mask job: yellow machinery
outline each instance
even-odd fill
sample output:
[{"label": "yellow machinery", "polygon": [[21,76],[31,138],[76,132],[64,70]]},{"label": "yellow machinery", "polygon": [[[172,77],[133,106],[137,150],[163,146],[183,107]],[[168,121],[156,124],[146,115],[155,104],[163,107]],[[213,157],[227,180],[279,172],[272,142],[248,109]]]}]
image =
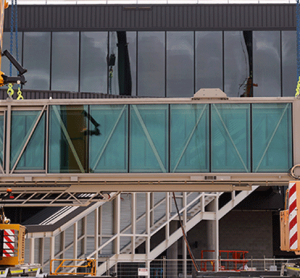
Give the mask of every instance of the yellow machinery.
[{"label": "yellow machinery", "polygon": [[2,249],[0,248],[2,255],[2,257],[0,261],[0,265],[11,266],[15,266],[24,264],[25,248],[25,227],[21,225],[17,224],[0,224],[0,239],[3,243],[2,245]]},{"label": "yellow machinery", "polygon": [[[25,252],[25,238],[26,228],[19,224],[10,224],[10,220],[5,216],[3,206],[0,209],[0,266],[16,266],[24,264]],[[9,187],[5,198],[13,198],[12,194],[11,196],[12,191]]]}]

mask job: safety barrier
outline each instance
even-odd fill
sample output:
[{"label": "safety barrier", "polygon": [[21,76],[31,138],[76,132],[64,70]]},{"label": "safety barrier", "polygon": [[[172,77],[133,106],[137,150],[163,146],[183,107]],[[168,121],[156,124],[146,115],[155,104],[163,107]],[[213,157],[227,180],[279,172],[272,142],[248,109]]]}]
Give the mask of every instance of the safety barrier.
[{"label": "safety barrier", "polygon": [[[246,265],[248,261],[244,258],[248,252],[248,251],[226,250],[220,250],[219,253],[219,271],[235,271],[244,270]],[[204,254],[207,253],[215,253],[215,250],[202,250],[201,253],[201,271],[207,271],[207,263],[211,264],[213,269],[211,270],[215,271],[215,262],[214,260],[208,261],[202,261],[204,258]]]},{"label": "safety barrier", "polygon": [[[50,275],[87,275],[96,276],[96,260],[94,259],[52,259],[50,262]],[[53,270],[55,262],[60,262],[58,266],[56,267],[54,271]],[[78,263],[79,261],[79,264],[75,264]],[[73,264],[71,263],[74,262]]]}]

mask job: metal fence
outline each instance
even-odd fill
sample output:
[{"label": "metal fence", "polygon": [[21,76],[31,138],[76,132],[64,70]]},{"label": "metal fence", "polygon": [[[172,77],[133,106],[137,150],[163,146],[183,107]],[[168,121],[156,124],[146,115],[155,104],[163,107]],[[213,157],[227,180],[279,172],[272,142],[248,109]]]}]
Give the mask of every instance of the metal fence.
[{"label": "metal fence", "polygon": [[[166,259],[154,260],[148,263],[144,261],[127,262],[123,260],[122,262],[113,262],[109,260],[99,262],[99,264],[103,263],[108,266],[111,265],[115,265],[110,268],[106,268],[106,271],[100,275],[122,278],[123,277],[130,278],[137,277],[144,278],[141,276],[155,278],[187,278],[196,277],[197,273],[193,264],[192,260],[176,260]],[[269,271],[270,275],[280,272],[282,264],[295,262],[295,259],[283,259],[267,258],[257,259],[249,258],[244,260],[219,260],[219,271],[227,272],[230,271],[241,271]],[[204,273],[204,265],[206,265],[206,271],[209,272],[214,270],[215,260],[209,259],[195,261],[196,262],[198,269]]]}]

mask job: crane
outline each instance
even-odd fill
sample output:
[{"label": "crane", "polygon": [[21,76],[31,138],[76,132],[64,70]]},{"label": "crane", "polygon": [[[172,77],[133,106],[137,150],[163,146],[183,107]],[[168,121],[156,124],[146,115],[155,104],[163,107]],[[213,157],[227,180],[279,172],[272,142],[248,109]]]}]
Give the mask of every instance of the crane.
[{"label": "crane", "polygon": [[[0,60],[0,86],[2,86],[8,84],[15,84],[15,83],[24,85],[26,82],[24,75],[27,71],[27,70],[22,67],[16,59],[12,56],[8,50],[6,50],[2,51],[3,47],[3,37],[4,17],[4,10],[8,7],[8,3],[4,0],[0,0],[0,53],[1,51]],[[1,70],[1,68],[2,56],[6,56],[8,59],[17,70],[18,72],[18,76],[10,77],[6,75]]]}]

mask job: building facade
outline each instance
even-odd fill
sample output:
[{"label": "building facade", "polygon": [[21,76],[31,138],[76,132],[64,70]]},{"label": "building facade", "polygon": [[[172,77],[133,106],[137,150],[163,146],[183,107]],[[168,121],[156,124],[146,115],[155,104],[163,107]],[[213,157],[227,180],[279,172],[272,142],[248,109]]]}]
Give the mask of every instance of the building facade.
[{"label": "building facade", "polygon": [[[83,92],[94,92],[145,97],[190,97],[201,88],[220,88],[230,97],[252,96],[257,97],[280,96],[294,96],[296,84],[296,53],[295,4],[252,4],[172,5],[102,5],[20,6],[18,13],[18,56],[24,67],[28,69],[26,89]],[[3,49],[10,49],[10,32],[5,33]],[[6,13],[5,31],[10,31],[10,9]],[[4,61],[2,69],[8,75],[10,71],[8,62]],[[13,53],[16,57],[16,49],[14,45]]]},{"label": "building facade", "polygon": [[[39,91],[62,91],[86,93],[99,93],[140,97],[191,97],[201,88],[220,88],[230,97],[279,97],[294,96],[296,85],[296,8],[294,4],[223,4],[121,5],[45,5],[19,6],[18,17],[18,44],[19,60],[28,71],[26,75],[27,83],[23,89]],[[220,221],[220,249],[229,249],[248,250],[250,256],[258,257],[267,256],[281,256],[279,249],[279,237],[278,212],[283,206],[283,190],[275,187],[266,187],[254,193],[252,199],[247,199]],[[190,232],[190,238],[193,243],[192,248],[199,258],[201,250],[209,248],[213,245],[203,240],[211,231],[207,223],[201,223]],[[3,49],[10,49],[10,8],[6,12],[6,17]],[[173,253],[171,248],[161,256],[171,258],[175,254],[179,258],[183,252]],[[2,69],[5,73],[11,72],[8,62],[3,62]],[[220,196],[220,208],[228,196],[228,193]],[[285,164],[292,166],[290,157]],[[252,235],[252,241],[244,240]],[[107,253],[112,253],[112,245]],[[112,227],[108,234],[114,233]],[[17,53],[14,47],[13,54]]]}]

